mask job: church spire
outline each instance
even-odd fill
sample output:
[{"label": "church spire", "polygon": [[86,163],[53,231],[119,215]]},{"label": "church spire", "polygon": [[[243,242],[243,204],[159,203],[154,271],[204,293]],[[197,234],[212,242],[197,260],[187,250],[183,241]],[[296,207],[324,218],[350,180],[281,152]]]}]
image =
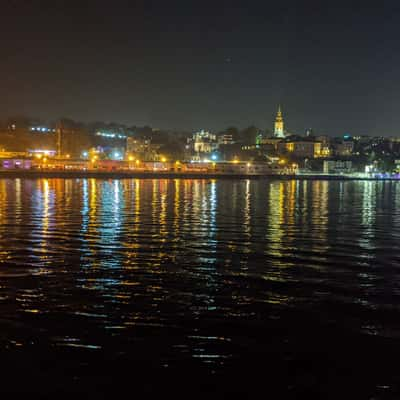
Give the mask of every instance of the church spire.
[{"label": "church spire", "polygon": [[278,106],[278,110],[275,121],[274,128],[274,136],[279,138],[283,138],[285,137],[284,130],[284,123],[281,109],[281,105],[279,104]]}]

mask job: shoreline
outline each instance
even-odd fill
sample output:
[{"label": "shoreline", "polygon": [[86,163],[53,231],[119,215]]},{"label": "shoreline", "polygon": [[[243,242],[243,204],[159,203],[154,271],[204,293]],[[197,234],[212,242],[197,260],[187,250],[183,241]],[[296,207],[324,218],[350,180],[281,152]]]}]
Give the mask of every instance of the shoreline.
[{"label": "shoreline", "polygon": [[188,172],[156,171],[158,172],[148,171],[72,171],[16,170],[0,170],[0,178],[19,178],[28,179],[51,178],[74,179],[173,179],[260,179],[287,180],[328,180],[351,181],[359,180],[372,181],[398,181],[398,178],[390,177],[384,177],[380,178],[374,177],[363,177],[336,175],[332,175],[312,174],[308,175],[284,174],[239,174]]}]

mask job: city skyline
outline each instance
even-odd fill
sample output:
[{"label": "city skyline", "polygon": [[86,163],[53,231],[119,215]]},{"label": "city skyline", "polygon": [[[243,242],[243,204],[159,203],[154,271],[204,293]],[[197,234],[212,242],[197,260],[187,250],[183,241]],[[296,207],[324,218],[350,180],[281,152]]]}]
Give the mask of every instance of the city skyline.
[{"label": "city skyline", "polygon": [[[334,133],[330,131],[318,131],[312,124],[301,131],[292,130],[289,123],[289,129],[287,129],[287,123],[286,114],[281,103],[277,103],[276,108],[267,126],[251,123],[243,125],[228,124],[222,127],[214,129],[209,127],[204,123],[198,126],[189,128],[173,128],[161,126],[154,126],[150,124],[137,124],[133,121],[123,122],[116,120],[103,120],[100,118],[94,120],[76,119],[66,115],[60,117],[50,118],[39,116],[17,114],[0,117],[0,121],[3,125],[3,129],[8,124],[10,129],[15,129],[14,121],[24,121],[24,125],[30,120],[29,128],[33,131],[44,129],[43,132],[55,132],[55,129],[49,128],[58,126],[64,120],[78,125],[93,126],[97,124],[114,126],[117,132],[117,125],[133,132],[135,129],[150,128],[154,131],[162,131],[188,134],[204,130],[212,131],[218,134],[222,134],[227,130],[234,128],[241,130],[248,128],[257,128],[262,134],[283,138],[293,136],[307,136],[312,135],[334,137],[350,136],[359,137],[363,136],[378,137],[396,137],[400,135],[396,134],[392,135],[387,134],[383,134],[379,131],[368,134],[357,132],[351,132],[348,128],[339,133]],[[282,124],[282,126],[277,128],[277,124]]]}]

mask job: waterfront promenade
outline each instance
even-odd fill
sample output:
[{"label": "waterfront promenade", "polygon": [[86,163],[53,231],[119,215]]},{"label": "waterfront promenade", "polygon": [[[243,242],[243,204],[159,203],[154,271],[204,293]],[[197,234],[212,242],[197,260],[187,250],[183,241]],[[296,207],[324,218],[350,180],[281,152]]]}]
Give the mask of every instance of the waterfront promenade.
[{"label": "waterfront promenade", "polygon": [[123,170],[109,171],[87,170],[24,170],[14,169],[12,170],[0,170],[0,178],[23,178],[27,179],[46,178],[67,178],[82,179],[86,178],[107,179],[123,179],[127,178],[142,179],[269,179],[290,180],[294,179],[299,180],[389,180],[397,181],[400,177],[394,176],[381,177],[358,175],[320,174],[316,173],[302,174],[249,174],[196,171],[191,172],[167,171],[147,171]]}]

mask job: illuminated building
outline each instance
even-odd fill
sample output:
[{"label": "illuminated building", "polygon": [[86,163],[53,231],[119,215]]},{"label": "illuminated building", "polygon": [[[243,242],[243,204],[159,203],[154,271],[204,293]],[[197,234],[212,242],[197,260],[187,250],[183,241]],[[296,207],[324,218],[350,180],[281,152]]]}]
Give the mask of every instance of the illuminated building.
[{"label": "illuminated building", "polygon": [[159,161],[160,157],[158,151],[162,145],[153,143],[150,138],[139,138],[127,137],[127,151],[128,157],[131,157],[133,161],[133,159],[138,159],[142,161]]},{"label": "illuminated building", "polygon": [[107,138],[118,139],[125,139],[128,137],[124,134],[119,133],[107,132],[97,131],[96,134],[96,136],[99,136]]},{"label": "illuminated building", "polygon": [[331,153],[331,151],[329,147],[327,146],[322,146],[322,145],[321,143],[321,148],[320,152],[319,157],[329,157]]},{"label": "illuminated building", "polygon": [[2,150],[4,151],[0,151],[0,159],[7,158],[23,158],[28,157],[28,153],[24,152],[16,152],[6,151]]},{"label": "illuminated building", "polygon": [[220,144],[227,145],[234,144],[234,142],[233,135],[229,134],[223,134],[219,136],[218,137],[218,143]]},{"label": "illuminated building", "polygon": [[202,130],[193,134],[193,148],[196,153],[210,153],[217,149],[218,148],[218,144],[216,140],[216,135],[211,133],[207,131]]},{"label": "illuminated building", "polygon": [[57,151],[52,149],[29,149],[27,152],[29,156],[34,156],[39,157],[37,156],[50,157],[54,157],[57,153]]},{"label": "illuminated building", "polygon": [[277,115],[275,120],[274,129],[274,136],[279,138],[283,138],[285,137],[284,128],[284,123],[280,105],[279,104]]},{"label": "illuminated building", "polygon": [[354,147],[354,142],[352,141],[343,141],[340,143],[335,143],[334,146],[334,151],[336,155],[341,156],[348,156],[352,155]]},{"label": "illuminated building", "polygon": [[32,132],[43,133],[52,133],[56,132],[56,129],[42,126],[33,126],[28,129]]},{"label": "illuminated building", "polygon": [[31,168],[34,169],[59,170],[64,170],[79,171],[86,170],[90,169],[90,162],[86,160],[79,160],[61,159],[56,157],[50,158],[46,156],[41,157],[35,157],[31,162]]},{"label": "illuminated building", "polygon": [[344,173],[351,173],[353,169],[352,168],[352,162],[350,161],[343,161],[329,160],[325,160],[323,163],[323,172],[328,174],[333,173],[337,174]]},{"label": "illuminated building", "polygon": [[191,138],[188,139],[186,149],[188,154],[188,158],[190,158],[197,161],[205,158],[209,158],[211,153],[217,150],[219,146],[216,135],[211,133],[207,131],[202,130],[193,134]]},{"label": "illuminated building", "polygon": [[305,141],[294,141],[292,142],[284,142],[278,143],[277,147],[280,153],[289,153],[297,157],[317,158],[321,156],[321,142]]}]

